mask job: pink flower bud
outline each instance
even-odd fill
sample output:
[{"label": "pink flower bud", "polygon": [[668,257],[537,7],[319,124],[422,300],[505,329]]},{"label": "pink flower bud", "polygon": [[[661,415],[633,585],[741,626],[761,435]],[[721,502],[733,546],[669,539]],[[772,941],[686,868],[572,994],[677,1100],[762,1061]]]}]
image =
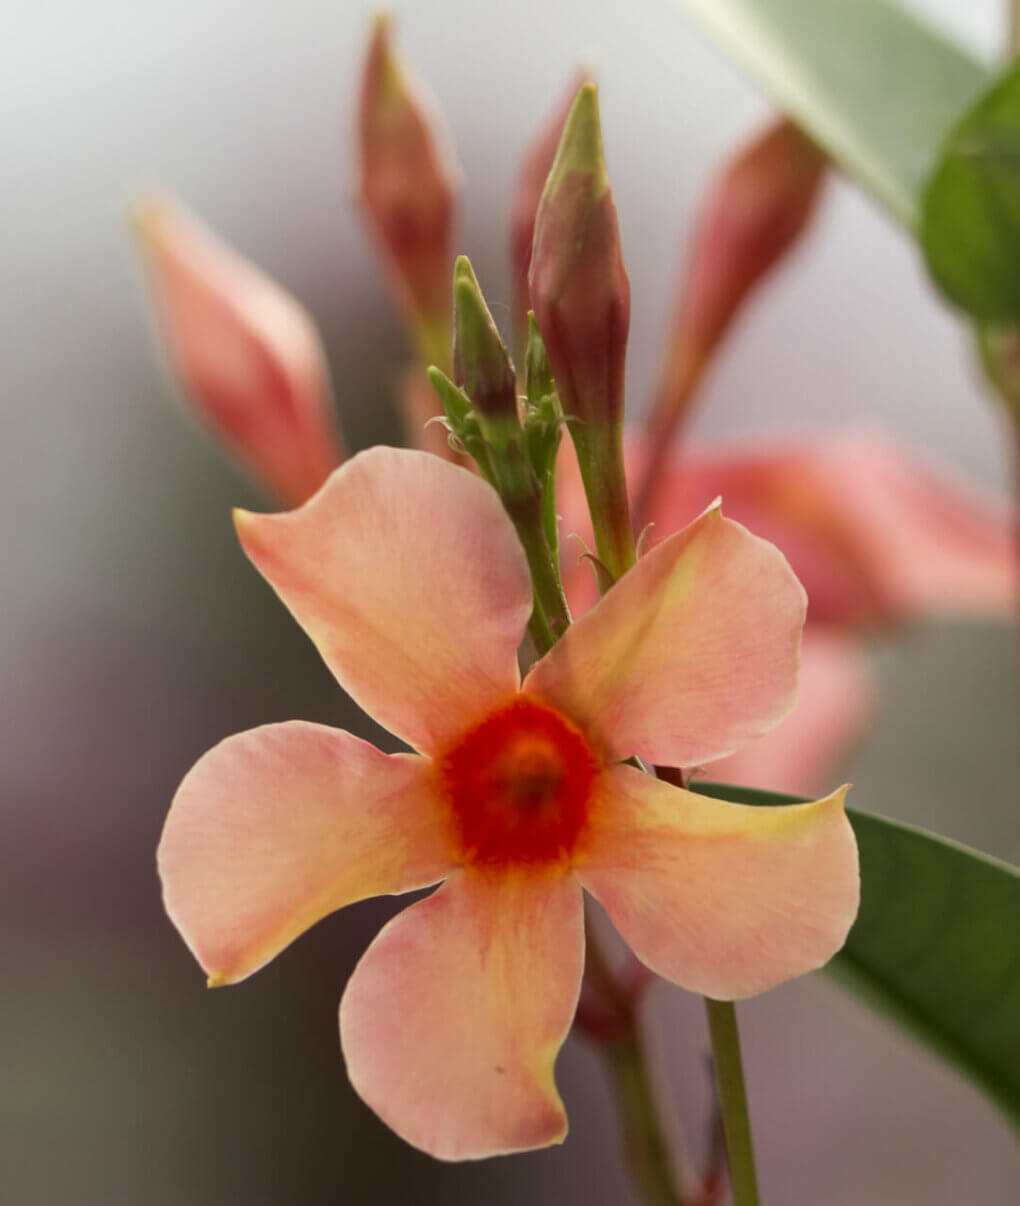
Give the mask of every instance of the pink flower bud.
[{"label": "pink flower bud", "polygon": [[675,396],[675,384],[684,378],[692,365],[705,362],[756,285],[789,251],[806,229],[816,206],[826,162],[823,154],[786,118],[774,122],[734,158],[710,191],[702,211],[678,305],[668,371],[663,383],[665,396]]},{"label": "pink flower bud", "polygon": [[566,418],[576,420],[569,425],[593,521],[597,551],[608,580],[616,580],[634,564],[635,552],[624,473],[622,439],[625,358],[630,312],[630,288],[622,257],[617,219],[603,153],[595,84],[587,83],[581,87],[572,105],[537,214],[529,279],[531,301]]},{"label": "pink flower bud", "polygon": [[358,120],[360,148],[360,201],[378,240],[401,305],[413,329],[423,359],[448,367],[450,354],[450,319],[451,233],[456,172],[452,155],[431,104],[392,51],[388,19],[378,18],[361,79]]},{"label": "pink flower bud", "polygon": [[536,216],[544,188],[555,158],[568,114],[577,92],[586,77],[579,76],[542,127],[526,152],[516,179],[510,223],[510,250],[514,292],[513,309],[513,324],[520,357],[528,334],[527,313],[531,309],[528,281]]},{"label": "pink flower bud", "polygon": [[148,200],[134,206],[133,215],[173,373],[192,406],[230,450],[279,500],[295,506],[314,494],[345,455],[333,415],[333,400],[326,360],[313,321],[291,296],[221,242],[179,205],[164,201]]},{"label": "pink flower bud", "polygon": [[754,288],[794,245],[807,228],[816,206],[827,162],[819,149],[788,120],[780,117],[738,153],[715,182],[704,202],[679,292],[670,345],[648,422],[656,452],[649,464],[639,493],[636,511],[639,524],[648,519],[664,456],[674,432],[687,413],[703,372],[740,309]]},{"label": "pink flower bud", "polygon": [[577,93],[538,209],[529,277],[531,301],[557,383],[564,412],[594,426],[618,425],[623,419],[625,353],[630,314],[630,288],[622,257],[616,212],[603,155],[595,84],[585,83]]}]

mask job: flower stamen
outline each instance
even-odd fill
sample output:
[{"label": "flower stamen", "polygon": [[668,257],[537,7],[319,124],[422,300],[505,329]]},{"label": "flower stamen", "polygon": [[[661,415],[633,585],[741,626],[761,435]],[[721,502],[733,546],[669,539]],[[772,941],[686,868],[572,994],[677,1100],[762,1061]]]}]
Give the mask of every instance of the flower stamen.
[{"label": "flower stamen", "polygon": [[592,791],[600,766],[584,735],[557,711],[525,695],[519,695],[484,718],[437,760],[442,792],[450,804],[463,859],[470,863],[485,865],[532,864],[566,861],[587,819]]}]

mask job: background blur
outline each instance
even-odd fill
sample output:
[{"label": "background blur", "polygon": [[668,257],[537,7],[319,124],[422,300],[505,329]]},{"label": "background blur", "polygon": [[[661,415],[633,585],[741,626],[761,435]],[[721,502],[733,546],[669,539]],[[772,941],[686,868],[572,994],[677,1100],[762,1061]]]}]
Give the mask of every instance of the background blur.
[{"label": "background blur", "polygon": [[[307,641],[238,552],[227,508],[263,503],[183,418],[161,374],[123,209],[129,191],[154,184],[177,194],[306,303],[325,333],[350,446],[397,438],[389,391],[405,348],[351,201],[353,94],[369,7],[309,0],[96,0],[7,7],[0,89],[0,149],[5,163],[0,416],[0,716],[0,1198],[13,1206],[103,1203],[263,1203],[630,1202],[609,1099],[596,1058],[572,1039],[558,1065],[573,1132],[563,1149],[479,1165],[441,1166],[403,1146],[352,1095],[338,1053],[335,1004],[356,959],[393,905],[369,902],[328,920],[244,986],[212,993],[161,911],[152,857],[165,811],[183,771],[219,737],[259,723],[295,717],[358,724]],[[601,77],[606,144],[634,292],[630,377],[637,410],[656,365],[673,271],[705,174],[767,110],[726,61],[692,32],[667,0],[517,0],[512,4],[438,0],[396,6],[399,42],[441,101],[465,172],[460,248],[470,254],[489,298],[510,300],[504,249],[510,185],[521,149],[583,56]],[[713,376],[697,418],[697,436],[876,421],[991,487],[1006,488],[1007,442],[979,389],[966,338],[932,296],[913,248],[859,194],[836,182],[808,242],[743,320]],[[750,1091],[766,1201],[837,1206],[1016,1202],[1020,1161],[1009,1130],[976,1091],[818,976],[742,1006]],[[930,625],[876,650],[884,694],[874,736],[846,768],[858,806],[929,825],[997,854],[1018,858],[1015,639],[1006,627]],[[668,1092],[699,1142],[705,1114],[704,1032],[699,1001],[659,986],[647,1019]],[[1005,17],[1002,0],[914,0],[914,5],[985,57],[998,54]]]}]

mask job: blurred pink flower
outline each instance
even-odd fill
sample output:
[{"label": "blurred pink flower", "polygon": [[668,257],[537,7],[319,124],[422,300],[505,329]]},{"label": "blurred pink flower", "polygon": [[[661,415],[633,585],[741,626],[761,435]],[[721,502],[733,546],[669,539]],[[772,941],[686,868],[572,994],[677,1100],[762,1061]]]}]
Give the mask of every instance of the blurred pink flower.
[{"label": "blurred pink flower", "polygon": [[523,550],[496,494],[476,476],[426,453],[375,448],[348,461],[306,505],[288,514],[236,516],[243,547],[314,641],[342,685],[378,721],[418,752],[388,755],[345,732],[302,722],[270,725],[229,738],[204,756],[183,781],[168,816],[158,855],[167,910],[214,985],[242,980],[328,912],[365,897],[444,885],[394,918],[368,948],[346,988],[340,1010],[341,1039],[351,1081],[366,1102],[404,1139],[442,1159],[474,1158],[558,1142],[567,1128],[552,1069],[576,1008],[584,958],[582,887],[598,899],[639,958],[661,976],[716,998],[742,998],[821,965],[840,947],[857,910],[857,848],[843,809],[844,789],[814,803],[768,810],[713,801],[654,779],[621,762],[635,754],[653,762],[688,765],[720,758],[777,723],[794,701],[804,593],[781,554],[712,507],[653,549],[520,680],[516,653],[531,611],[532,589]]},{"label": "blurred pink flower", "polygon": [[303,308],[278,285],[220,241],[178,203],[151,198],[134,206],[133,216],[155,300],[172,371],[199,418],[270,492],[292,506],[299,504],[316,491],[344,456],[336,421],[328,368],[316,326]]},{"label": "blurred pink flower", "polygon": [[[720,496],[728,515],[780,547],[806,590],[809,602],[802,656],[801,696],[796,710],[772,733],[713,766],[713,774],[727,781],[808,795],[861,734],[873,702],[873,684],[858,636],[922,617],[944,614],[973,617],[1008,616],[1016,606],[1019,588],[1013,547],[1016,519],[1012,509],[877,433],[851,431],[769,445],[700,452],[672,451],[651,501],[649,543],[681,526]],[[588,542],[590,530],[576,464],[567,451],[561,459],[559,505],[565,528]],[[581,564],[573,564],[564,575],[573,609],[582,612],[598,595],[591,572]],[[647,463],[649,436],[632,432],[626,457],[631,480],[640,480]]]}]

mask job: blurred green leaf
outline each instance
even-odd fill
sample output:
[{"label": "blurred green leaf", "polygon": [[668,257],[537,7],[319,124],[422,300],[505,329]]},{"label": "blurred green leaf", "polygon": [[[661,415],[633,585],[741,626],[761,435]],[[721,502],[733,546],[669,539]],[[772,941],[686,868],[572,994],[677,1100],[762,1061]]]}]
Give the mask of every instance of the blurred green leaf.
[{"label": "blurred green leaf", "polygon": [[1020,64],[1014,64],[965,115],[950,135],[940,161],[924,193],[920,238],[930,271],[943,292],[958,305],[983,323],[1020,319]]},{"label": "blurred green leaf", "polygon": [[[983,1087],[1015,1122],[1020,1124],[1020,873],[1015,868],[945,838],[883,818],[849,810],[861,855],[862,907],[843,950],[827,968],[843,984],[880,1009],[956,1065]],[[691,789],[711,797],[754,805],[779,805],[798,802],[795,797],[721,784],[693,783]]]},{"label": "blurred green leaf", "polygon": [[779,107],[799,124],[848,175],[862,185],[900,221],[914,229],[920,224],[922,193],[950,130],[992,81],[987,69],[889,0],[673,0],[732,53],[764,84]]}]

